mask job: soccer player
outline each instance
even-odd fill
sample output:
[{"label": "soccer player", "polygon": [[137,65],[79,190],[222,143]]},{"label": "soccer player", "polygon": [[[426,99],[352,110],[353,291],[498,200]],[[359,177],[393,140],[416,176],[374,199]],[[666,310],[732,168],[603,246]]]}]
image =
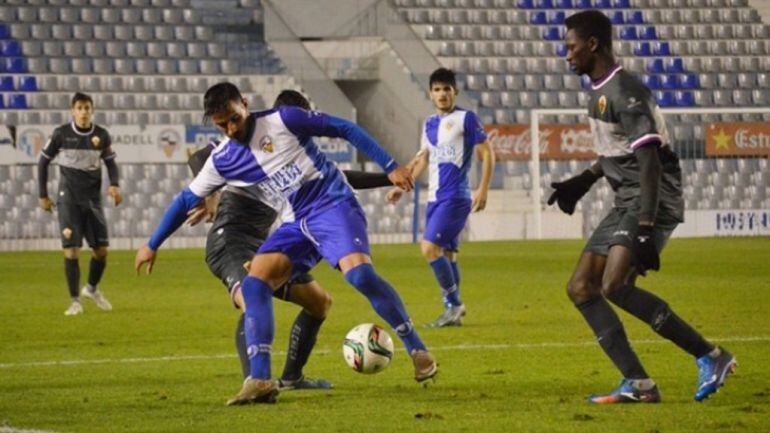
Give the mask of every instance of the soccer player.
[{"label": "soccer player", "polygon": [[598,10],[588,10],[568,17],[566,21],[567,62],[574,73],[588,75],[592,80],[588,115],[599,160],[593,166],[573,178],[551,184],[555,190],[547,202],[556,203],[563,212],[572,214],[578,201],[599,178],[605,177],[615,192],[615,206],[590,236],[567,287],[569,297],[592,329],[601,347],[623,376],[620,386],[612,392],[589,396],[591,402],[601,404],[644,402],[659,402],[661,398],[657,385],[648,375],[630,344],[620,320],[608,301],[651,326],[655,332],[674,343],[695,358],[700,371],[694,400],[700,401],[715,393],[736,366],[736,360],[728,351],[709,342],[674,312],[665,301],[636,285],[636,276],[660,268],[659,254],[676,226],[683,221],[683,204],[679,160],[671,148],[668,134],[659,108],[650,90],[617,63],[612,51],[612,28],[610,20]]},{"label": "soccer player", "polygon": [[[108,131],[93,123],[93,99],[88,95],[77,92],[71,100],[72,121],[55,129],[50,140],[42,151],[38,162],[39,206],[49,213],[57,206],[65,263],[65,273],[71,299],[71,304],[64,314],[70,316],[84,313],[79,296],[93,300],[100,309],[108,312],[113,308],[98,286],[105,269],[109,243],[106,223],[101,201],[102,161],[106,167],[110,183],[107,193],[117,207],[122,201],[119,185],[119,175]],[[80,282],[79,256],[83,236],[94,251],[91,258],[87,285],[78,293]],[[57,157],[61,176],[56,204],[47,194],[48,165]]]},{"label": "soccer player", "polygon": [[250,114],[238,88],[230,83],[220,83],[208,89],[204,97],[204,112],[228,138],[213,153],[191,184],[176,197],[147,245],[138,250],[135,260],[137,273],[146,262],[150,270],[160,245],[184,221],[186,213],[212,192],[225,184],[247,188],[261,201],[282,212],[284,222],[266,241],[250,263],[249,276],[243,279],[241,290],[245,306],[245,335],[250,362],[250,377],[236,396],[228,401],[228,405],[276,401],[278,386],[271,380],[270,355],[274,332],[272,293],[291,278],[292,273],[307,272],[322,258],[343,272],[346,280],[369,299],[373,307],[396,331],[412,357],[416,381],[426,381],[437,374],[437,365],[418,335],[396,291],[376,273],[371,263],[365,217],[352,191],[340,172],[323,154],[312,141],[312,136],[343,137],[379,164],[393,184],[410,191],[413,180],[407,170],[401,167],[364,131],[353,123],[331,116],[294,107],[284,107]]},{"label": "soccer player", "polygon": [[[241,282],[248,274],[246,266],[267,237],[270,229],[277,216],[276,211],[252,197],[247,190],[236,187],[227,187],[219,194],[215,195],[217,204],[213,204],[213,224],[209,230],[206,246],[206,260],[209,270],[225,284],[235,305],[243,311],[243,298],[240,290]],[[278,383],[280,389],[330,389],[333,385],[322,379],[310,379],[305,377],[302,370],[310,355],[320,328],[332,303],[331,295],[318,284],[310,274],[304,273],[295,276],[273,293],[273,297],[294,303],[303,307],[291,327],[287,357],[283,373]],[[380,174],[346,171],[345,176],[353,188],[369,188],[392,185],[384,173]],[[244,335],[244,314],[240,315],[235,336],[236,346],[245,380],[249,377],[250,368]],[[310,109],[309,103],[300,92],[285,89],[277,97],[273,107],[285,105]],[[188,162],[194,174],[198,174],[218,142],[210,145],[194,153]],[[205,218],[209,210],[202,203],[194,209],[187,221],[193,225]]]},{"label": "soccer player", "polygon": [[[488,190],[494,166],[494,156],[483,128],[474,112],[457,107],[454,102],[458,92],[454,71],[439,67],[429,78],[430,98],[438,112],[428,117],[424,123],[420,150],[408,166],[415,178],[429,165],[429,194],[426,212],[425,230],[421,244],[422,254],[430,265],[443,295],[444,312],[429,327],[461,326],[466,310],[460,298],[460,273],[457,261],[460,233],[464,227],[470,212],[482,211],[486,206]],[[474,152],[478,152],[482,160],[482,174],[480,184],[472,199],[468,181],[468,173]],[[393,204],[402,196],[403,190],[395,187],[388,192],[386,199]]]}]

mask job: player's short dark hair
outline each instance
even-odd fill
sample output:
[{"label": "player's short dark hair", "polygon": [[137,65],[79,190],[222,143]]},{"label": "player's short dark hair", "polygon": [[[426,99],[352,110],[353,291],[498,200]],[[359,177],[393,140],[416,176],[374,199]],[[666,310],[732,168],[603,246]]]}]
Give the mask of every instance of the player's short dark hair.
[{"label": "player's short dark hair", "polygon": [[288,106],[294,106],[302,108],[306,110],[310,110],[311,109],[309,101],[299,92],[294,90],[288,90],[288,89],[280,92],[275,101],[274,102],[273,107]]},{"label": "player's short dark hair", "polygon": [[207,118],[216,113],[225,112],[228,108],[231,101],[241,102],[243,98],[239,90],[234,84],[227,82],[221,82],[209,88],[204,95],[204,118]]},{"label": "player's short dark hair", "polygon": [[454,71],[443,67],[436,70],[430,75],[429,80],[429,87],[432,87],[434,83],[440,83],[447,84],[451,86],[456,89],[457,88],[456,81],[456,77]]},{"label": "player's short dark hair", "polygon": [[565,23],[568,30],[574,30],[577,35],[584,40],[588,40],[591,36],[597,39],[599,47],[605,49],[612,49],[612,24],[609,18],[605,14],[598,10],[586,10],[567,17]]},{"label": "player's short dark hair", "polygon": [[71,107],[74,107],[77,102],[86,102],[90,103],[93,108],[93,100],[91,96],[84,93],[78,92],[76,92],[73,96],[71,100]]}]

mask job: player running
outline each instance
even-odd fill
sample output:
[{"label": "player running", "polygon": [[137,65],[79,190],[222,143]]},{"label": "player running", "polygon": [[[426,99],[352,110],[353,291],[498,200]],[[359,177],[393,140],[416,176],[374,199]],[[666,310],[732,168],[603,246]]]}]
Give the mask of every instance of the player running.
[{"label": "player running", "polygon": [[379,163],[393,183],[409,191],[412,187],[412,179],[407,170],[401,167],[363,130],[351,122],[324,114],[293,107],[285,107],[249,114],[246,101],[231,83],[221,83],[209,88],[204,97],[205,113],[228,138],[213,153],[191,185],[176,197],[147,245],[139,249],[135,261],[137,272],[145,262],[151,266],[161,243],[183,223],[186,213],[212,192],[225,184],[247,188],[261,201],[282,212],[283,224],[268,238],[250,264],[249,275],[242,281],[241,290],[245,306],[245,335],[250,362],[250,377],[236,396],[228,401],[228,405],[275,401],[278,391],[276,384],[271,380],[270,355],[274,332],[272,293],[290,279],[292,273],[307,272],[322,258],[342,271],[347,281],[368,298],[376,312],[395,329],[413,359],[416,381],[431,379],[437,372],[437,365],[416,332],[396,291],[375,272],[370,259],[365,217],[352,191],[340,172],[323,154],[312,141],[313,136],[342,137]]},{"label": "player running", "polygon": [[[422,255],[430,264],[443,295],[444,312],[429,327],[460,326],[466,310],[460,298],[460,274],[457,259],[460,233],[465,226],[470,212],[482,211],[486,206],[488,190],[494,166],[494,155],[487,141],[486,133],[474,112],[456,107],[455,101],[458,91],[454,72],[445,68],[439,68],[429,77],[430,97],[438,113],[428,117],[424,123],[420,150],[409,165],[412,174],[416,179],[429,165],[429,194],[426,212],[425,230],[421,244]],[[482,174],[479,187],[472,199],[468,179],[468,173],[474,152],[478,152],[482,159]],[[395,203],[403,194],[403,190],[394,186],[385,197],[388,202]]]},{"label": "player running", "polygon": [[[207,199],[213,210],[213,224],[209,230],[206,245],[206,261],[210,271],[224,283],[235,305],[243,311],[243,298],[240,291],[241,282],[248,274],[246,266],[267,237],[277,215],[275,210],[253,198],[247,189],[228,186],[221,193],[212,195],[213,201]],[[332,303],[331,295],[318,284],[309,273],[298,274],[272,294],[276,298],[291,302],[303,307],[291,328],[286,363],[278,385],[282,389],[330,389],[333,385],[324,379],[310,379],[304,376],[303,369],[315,344],[317,335]],[[354,171],[344,171],[347,181],[356,189],[380,187],[392,185],[384,173],[377,174]],[[248,379],[250,368],[244,335],[244,315],[241,314],[236,330],[235,340],[244,378]],[[277,97],[273,107],[287,105],[310,109],[309,103],[298,91],[284,90]],[[192,154],[188,162],[195,176],[199,173],[217,143],[212,144]],[[205,205],[201,204],[193,210],[188,222],[195,225],[208,215]]]},{"label": "player running", "polygon": [[591,168],[572,178],[551,185],[555,190],[547,202],[556,203],[563,212],[572,214],[578,201],[599,178],[605,177],[615,192],[615,206],[601,222],[588,241],[568,285],[568,295],[594,332],[601,347],[624,376],[620,386],[610,393],[589,396],[591,402],[601,404],[644,402],[652,403],[661,401],[661,394],[631,347],[621,322],[607,300],[650,325],[654,331],[696,358],[699,374],[694,400],[701,401],[717,391],[737,365],[735,358],[726,350],[710,343],[673,311],[665,301],[635,285],[636,275],[660,269],[659,254],[676,226],[683,221],[683,204],[679,160],[672,150],[662,115],[650,90],[617,63],[612,52],[612,28],[610,20],[599,11],[591,10],[574,14],[566,20],[567,61],[575,74],[587,74],[592,79],[588,117],[599,159]]},{"label": "player running", "polygon": [[[74,94],[71,103],[72,121],[55,129],[50,140],[42,151],[38,163],[39,205],[44,211],[51,212],[57,205],[62,245],[65,258],[65,273],[71,299],[71,304],[64,314],[69,316],[82,314],[84,310],[80,302],[80,296],[93,300],[100,309],[108,312],[113,308],[98,287],[106,266],[109,242],[106,222],[103,211],[101,198],[102,160],[107,169],[110,185],[106,194],[112,198],[115,206],[123,202],[119,186],[119,174],[108,131],[93,123],[93,99],[88,95],[79,92]],[[80,290],[79,254],[84,236],[92,250],[87,285]],[[47,189],[48,167],[56,157],[61,173],[57,204],[49,197]]]}]

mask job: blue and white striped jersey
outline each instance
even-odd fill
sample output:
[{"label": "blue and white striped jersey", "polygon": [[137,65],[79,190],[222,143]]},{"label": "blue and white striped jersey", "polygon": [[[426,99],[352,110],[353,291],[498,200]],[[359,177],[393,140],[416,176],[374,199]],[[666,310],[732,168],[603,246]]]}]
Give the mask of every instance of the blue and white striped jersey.
[{"label": "blue and white striped jersey", "polygon": [[470,198],[470,190],[468,180],[468,173],[475,145],[485,142],[487,137],[483,127],[474,112],[458,108],[450,113],[430,115],[424,123],[421,144],[421,151],[429,151],[429,202],[454,198]]}]

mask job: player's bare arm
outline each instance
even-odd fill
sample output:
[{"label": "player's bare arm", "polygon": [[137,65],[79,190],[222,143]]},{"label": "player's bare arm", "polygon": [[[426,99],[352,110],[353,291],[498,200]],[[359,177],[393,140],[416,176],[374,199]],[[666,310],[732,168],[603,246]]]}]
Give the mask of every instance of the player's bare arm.
[{"label": "player's bare arm", "polygon": [[478,212],[484,210],[486,206],[489,186],[491,181],[495,161],[494,154],[489,143],[486,141],[475,146],[482,160],[482,171],[480,184],[478,189],[474,194],[472,204],[472,212]]}]

